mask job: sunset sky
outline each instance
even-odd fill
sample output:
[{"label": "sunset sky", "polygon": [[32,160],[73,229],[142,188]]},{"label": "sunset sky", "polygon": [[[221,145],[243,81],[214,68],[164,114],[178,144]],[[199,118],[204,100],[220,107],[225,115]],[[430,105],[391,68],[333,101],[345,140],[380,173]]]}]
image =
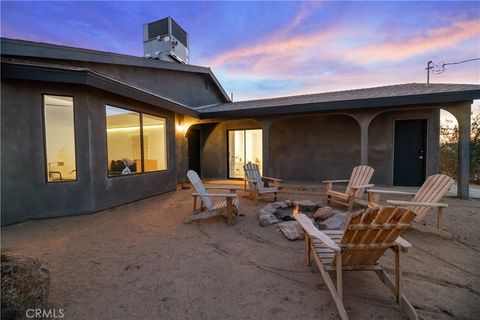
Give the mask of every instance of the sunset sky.
[{"label": "sunset sky", "polygon": [[[376,86],[412,82],[426,82],[425,64],[430,60],[439,65],[445,62],[454,62],[480,57],[480,2],[236,2],[28,2],[1,2],[1,36],[142,56],[143,52],[142,25],[171,15],[190,35],[190,60],[192,64],[210,66],[228,93],[233,92],[235,100],[240,100]],[[444,73],[430,77],[433,83],[480,83],[480,60],[463,64],[447,66]]]}]

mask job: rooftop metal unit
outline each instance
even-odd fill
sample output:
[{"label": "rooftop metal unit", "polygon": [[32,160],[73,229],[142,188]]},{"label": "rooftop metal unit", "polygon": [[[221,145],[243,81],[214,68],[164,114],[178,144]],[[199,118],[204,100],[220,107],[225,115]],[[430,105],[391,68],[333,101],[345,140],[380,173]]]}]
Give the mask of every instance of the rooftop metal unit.
[{"label": "rooftop metal unit", "polygon": [[143,25],[144,33],[144,57],[146,58],[183,63],[188,65],[189,61],[188,40],[188,33],[179,26],[171,17],[168,17],[157,21]]}]

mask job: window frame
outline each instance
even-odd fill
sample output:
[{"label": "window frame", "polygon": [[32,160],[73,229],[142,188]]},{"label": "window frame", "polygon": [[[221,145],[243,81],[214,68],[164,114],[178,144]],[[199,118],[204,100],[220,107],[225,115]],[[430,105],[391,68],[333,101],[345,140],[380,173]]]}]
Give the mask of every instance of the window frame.
[{"label": "window frame", "polygon": [[[146,112],[140,112],[141,116],[141,142],[142,146],[141,150],[142,160],[142,174],[156,173],[160,172],[164,172],[168,171],[169,166],[168,163],[169,155],[168,148],[168,144],[169,146],[167,135],[168,137],[168,118],[164,116],[160,116],[156,115]],[[143,123],[143,115],[145,114],[154,117],[162,119],[165,121],[165,169],[163,169],[152,171],[145,172],[144,169],[144,144]]]},{"label": "window frame", "polygon": [[[42,105],[41,109],[42,117],[43,144],[44,169],[45,177],[44,175],[45,183],[49,184],[66,183],[71,183],[78,182],[79,171],[78,168],[78,159],[77,153],[78,155],[76,124],[76,110],[75,106],[76,104],[74,95],[62,94],[54,94],[42,92]],[[64,97],[68,97],[72,98],[73,127],[74,148],[75,152],[75,168],[76,174],[74,180],[56,180],[50,181],[48,180],[49,176],[48,164],[47,147],[46,113],[45,96]]]},{"label": "window frame", "polygon": [[253,130],[260,130],[262,134],[262,169],[261,176],[263,173],[263,167],[264,169],[263,160],[263,137],[264,133],[262,128],[261,127],[257,127],[249,128],[241,127],[237,129],[234,129],[236,128],[226,130],[226,146],[227,154],[226,152],[227,170],[227,179],[236,180],[241,180],[244,178],[234,177],[230,177],[230,160],[229,153],[230,149],[229,136],[229,132],[236,131],[243,131],[245,135],[244,136],[244,157],[245,159],[246,149],[246,131]]},{"label": "window frame", "polygon": [[[169,167],[168,162],[169,156],[168,147],[169,143],[167,138],[168,132],[167,128],[168,126],[168,118],[165,116],[160,116],[147,112],[139,111],[129,107],[120,107],[116,105],[112,104],[104,103],[105,113],[105,131],[105,155],[107,160],[106,163],[106,175],[108,179],[112,178],[116,178],[132,176],[136,176],[155,173],[163,172],[167,172]],[[109,175],[108,164],[109,160],[108,155],[108,133],[107,131],[108,127],[106,111],[108,106],[115,108],[137,113],[140,115],[140,149],[141,163],[142,171],[124,175]],[[165,123],[165,150],[166,154],[165,156],[166,168],[158,170],[145,172],[144,169],[144,143],[143,120],[143,114],[159,118],[164,119]]]}]

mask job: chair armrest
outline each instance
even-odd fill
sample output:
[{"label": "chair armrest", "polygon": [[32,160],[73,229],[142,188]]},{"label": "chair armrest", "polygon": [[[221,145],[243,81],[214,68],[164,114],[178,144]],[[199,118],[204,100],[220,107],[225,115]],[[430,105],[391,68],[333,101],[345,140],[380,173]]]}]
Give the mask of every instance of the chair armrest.
[{"label": "chair armrest", "polygon": [[365,185],[358,185],[352,186],[350,187],[354,189],[369,188],[374,186],[374,184],[367,184]]},{"label": "chair armrest", "polygon": [[448,207],[448,204],[442,203],[419,202],[408,201],[388,200],[387,199],[387,203],[398,206],[419,206],[437,208],[443,208]]},{"label": "chair armrest", "polygon": [[347,183],[351,180],[323,180],[325,181],[321,181],[324,183]]},{"label": "chair armrest", "polygon": [[263,176],[262,175],[262,179],[270,180],[273,181],[277,181],[281,182],[284,181],[284,180],[276,178],[269,177]]},{"label": "chair armrest", "polygon": [[395,239],[394,245],[398,247],[402,252],[407,253],[409,248],[413,247],[412,246],[411,243],[410,243],[406,240],[399,236],[396,240]]},{"label": "chair armrest", "polygon": [[218,190],[240,190],[242,189],[238,187],[228,186],[205,186],[206,189],[209,190],[207,189]]},{"label": "chair armrest", "polygon": [[329,237],[324,233],[319,230],[315,227],[310,219],[305,215],[300,213],[300,214],[295,215],[295,218],[299,223],[302,227],[305,232],[306,233],[311,237],[313,237],[319,240],[323,243],[330,249],[336,252],[341,252],[341,248]]},{"label": "chair armrest", "polygon": [[369,193],[387,194],[402,195],[409,195],[414,196],[416,193],[400,191],[390,190],[373,189],[369,189],[365,191]]},{"label": "chair armrest", "polygon": [[233,198],[237,197],[237,194],[229,193],[224,193],[226,194],[220,193],[204,194],[196,193],[192,193],[192,196],[199,196],[204,197],[202,196],[209,197],[218,197]]},{"label": "chair armrest", "polygon": [[413,245],[403,238],[399,236],[395,241],[395,245],[396,244],[402,247],[403,248],[409,248]]}]

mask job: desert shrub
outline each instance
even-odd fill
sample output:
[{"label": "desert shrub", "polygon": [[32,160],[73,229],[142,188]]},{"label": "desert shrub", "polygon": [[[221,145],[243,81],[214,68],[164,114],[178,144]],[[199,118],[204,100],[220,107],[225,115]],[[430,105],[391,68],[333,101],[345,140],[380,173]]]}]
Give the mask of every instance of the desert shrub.
[{"label": "desert shrub", "polygon": [[[442,123],[440,130],[440,172],[448,175],[457,179],[458,165],[458,142],[459,132],[458,125],[452,125],[452,120],[448,120],[444,123]],[[474,183],[480,184],[480,114],[472,117],[471,128],[470,151],[470,181]]]}]

